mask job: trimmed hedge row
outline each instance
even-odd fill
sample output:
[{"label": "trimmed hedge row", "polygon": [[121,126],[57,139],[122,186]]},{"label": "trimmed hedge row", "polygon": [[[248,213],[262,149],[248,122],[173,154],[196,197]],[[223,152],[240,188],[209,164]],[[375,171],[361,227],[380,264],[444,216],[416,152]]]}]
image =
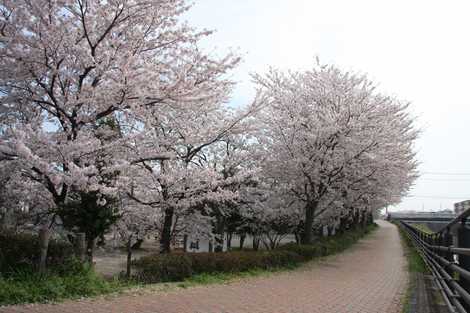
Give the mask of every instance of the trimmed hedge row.
[{"label": "trimmed hedge row", "polygon": [[340,252],[349,247],[361,238],[366,234],[370,232],[378,226],[374,223],[375,224],[370,225],[365,228],[360,228],[341,234],[331,237],[327,237],[321,238],[316,242],[312,245],[301,245],[294,243],[290,243],[282,246],[277,249],[291,251],[300,255],[306,260],[310,260],[316,257],[320,257],[329,255]]},{"label": "trimmed hedge row", "polygon": [[149,283],[175,281],[180,281],[191,276],[193,273],[191,260],[189,256],[185,254],[166,254],[164,255],[151,255],[143,257],[133,262],[133,264],[137,269],[137,274],[133,277],[141,282]]},{"label": "trimmed hedge row", "polygon": [[244,251],[213,253],[192,253],[178,254],[154,255],[143,257],[135,261],[134,265],[137,269],[136,279],[142,282],[149,283],[176,281],[180,281],[190,277],[195,274],[223,272],[228,273],[233,273],[246,271],[252,269],[266,269],[290,266],[296,265],[305,260],[302,256],[294,252],[286,250],[274,250],[272,251]]},{"label": "trimmed hedge row", "polygon": [[322,247],[318,245],[301,245],[294,243],[289,243],[278,248],[277,249],[290,251],[299,255],[306,260],[310,260],[316,257],[320,257],[326,255],[326,250]]},{"label": "trimmed hedge row", "polygon": [[304,260],[297,254],[290,251],[280,251],[274,250],[272,251],[242,251],[219,253],[194,253],[190,255],[193,271],[197,273],[232,272],[237,272],[246,271],[255,268],[259,268],[263,269],[279,267],[296,264]]},{"label": "trimmed hedge row", "polygon": [[326,256],[343,250],[355,242],[377,226],[374,224],[364,229],[359,229],[335,236],[321,239],[313,245],[300,245],[293,243],[284,245],[275,250],[261,251],[235,251],[215,253],[180,253],[160,255],[151,255],[143,257],[133,262],[133,264],[137,271],[134,277],[139,281],[146,283],[150,283],[176,281],[181,281],[195,274],[210,273],[232,273],[241,272],[253,269],[267,269],[278,268],[297,265],[303,262],[311,260],[316,257]]},{"label": "trimmed hedge row", "polygon": [[[40,243],[38,235],[26,234],[17,234],[6,232],[0,232],[0,273],[4,274],[13,271],[23,270],[34,267],[38,264],[40,253]],[[46,261],[48,266],[55,266],[63,264],[69,258],[73,255],[73,246],[67,242],[50,239],[48,250],[48,257]]]}]

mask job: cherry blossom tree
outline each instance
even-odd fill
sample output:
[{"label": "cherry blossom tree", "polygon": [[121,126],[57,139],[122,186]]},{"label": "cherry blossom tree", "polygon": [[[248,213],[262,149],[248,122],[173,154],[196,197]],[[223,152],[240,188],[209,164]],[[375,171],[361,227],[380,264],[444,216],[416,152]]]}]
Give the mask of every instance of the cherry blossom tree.
[{"label": "cherry blossom tree", "polygon": [[20,168],[11,163],[0,162],[0,230],[14,231],[18,231],[26,227],[33,228],[39,228],[44,227],[49,228],[53,225],[51,218],[47,213],[48,209],[53,207],[53,203],[50,200],[42,191],[42,186],[36,182],[28,180],[23,174]]},{"label": "cherry blossom tree", "polygon": [[[145,231],[137,227],[149,215],[159,228],[161,252],[169,252],[171,239],[180,234],[196,234],[214,239],[219,248],[230,216],[240,215],[256,237],[265,236],[270,247],[276,246],[287,225],[296,233],[303,228],[302,243],[312,243],[314,223],[320,222],[334,227],[346,219],[361,219],[384,206],[398,201],[407,192],[416,176],[416,165],[413,144],[417,134],[405,103],[380,93],[366,76],[345,72],[333,66],[317,65],[309,71],[287,72],[272,70],[266,75],[253,75],[259,91],[250,105],[233,109],[228,104],[234,85],[228,74],[239,64],[239,57],[231,52],[218,58],[199,49],[199,41],[212,33],[206,30],[197,31],[181,21],[181,17],[190,7],[185,0],[0,0],[0,179],[2,183],[0,197],[10,204],[20,199],[31,209],[34,202],[43,208],[36,211],[54,221],[56,215],[69,230],[83,230],[89,220],[102,219],[100,231],[88,231],[89,251],[96,237],[103,234],[122,215],[119,227],[128,243]],[[34,190],[34,194],[23,198],[18,191]],[[126,206],[117,205],[125,197]]]},{"label": "cherry blossom tree", "polygon": [[[233,148],[235,144],[231,142],[234,137],[247,131],[246,120],[257,108],[256,104],[238,112],[232,112],[225,109],[222,101],[218,100],[214,108],[197,102],[185,105],[184,109],[175,106],[164,109],[172,118],[164,121],[164,113],[152,115],[158,117],[151,121],[156,124],[151,126],[152,130],[147,137],[148,144],[133,147],[135,155],[153,155],[157,152],[164,155],[159,161],[149,160],[142,156],[135,162],[131,181],[128,185],[134,186],[131,197],[140,204],[151,206],[163,213],[163,224],[161,232],[161,252],[169,252],[171,238],[177,228],[184,229],[175,222],[186,224],[185,220],[191,217],[192,224],[194,216],[216,216],[215,233],[219,234],[216,238],[216,248],[223,244],[224,227],[223,218],[231,202],[236,199],[238,186],[249,179],[251,170],[240,167],[235,171],[241,160],[235,161],[237,157],[242,158]],[[244,149],[240,145],[240,151]]]},{"label": "cherry blossom tree", "polygon": [[[372,83],[364,76],[344,72],[333,66],[318,65],[309,71],[285,73],[277,70],[272,70],[265,76],[255,75],[254,77],[267,102],[267,106],[258,117],[265,130],[264,137],[259,138],[267,145],[267,156],[264,162],[265,176],[283,183],[292,200],[302,204],[305,212],[302,242],[308,244],[312,242],[312,230],[315,219],[336,207],[340,211],[343,206],[339,203],[330,205],[335,202],[341,202],[345,192],[364,179],[369,186],[374,181],[368,177],[383,168],[376,168],[374,162],[386,167],[401,162],[401,167],[394,185],[390,189],[397,195],[402,195],[409,187],[414,177],[415,164],[413,158],[412,144],[417,135],[412,125],[412,120],[406,113],[407,105],[390,97],[378,93]],[[378,176],[385,181],[389,178],[386,171],[382,171]],[[364,196],[373,200],[380,195]]]},{"label": "cherry blossom tree", "polygon": [[[180,16],[190,8],[184,0],[119,0],[115,1],[81,0],[48,1],[2,0],[0,6],[0,98],[2,120],[9,121],[1,131],[0,159],[7,162],[16,161],[27,177],[43,186],[43,190],[58,209],[64,207],[72,194],[95,194],[96,206],[104,209],[109,202],[107,198],[116,194],[118,186],[109,183],[109,173],[124,172],[130,165],[138,165],[145,169],[149,168],[146,162],[153,162],[167,184],[181,184],[174,193],[179,198],[193,199],[198,190],[188,190],[184,177],[190,177],[196,184],[204,180],[216,190],[209,173],[200,179],[193,177],[195,169],[189,165],[204,147],[219,140],[230,130],[235,129],[244,114],[230,117],[219,107],[227,101],[233,82],[221,77],[238,64],[239,58],[231,54],[220,58],[210,57],[198,48],[199,40],[209,35],[210,31],[197,31],[180,21]],[[120,127],[121,136],[102,141],[103,123],[114,120]],[[177,165],[169,162],[175,159],[182,160]],[[209,113],[211,118],[196,118]],[[158,192],[166,197],[165,187]],[[167,206],[171,206],[171,199],[165,199]]]},{"label": "cherry blossom tree", "polygon": [[127,279],[131,277],[131,272],[132,250],[134,244],[143,239],[148,235],[155,231],[159,220],[159,213],[149,206],[135,205],[124,195],[122,195],[119,202],[121,217],[113,226],[114,230],[117,234],[121,242],[125,245],[127,253],[126,275]]}]

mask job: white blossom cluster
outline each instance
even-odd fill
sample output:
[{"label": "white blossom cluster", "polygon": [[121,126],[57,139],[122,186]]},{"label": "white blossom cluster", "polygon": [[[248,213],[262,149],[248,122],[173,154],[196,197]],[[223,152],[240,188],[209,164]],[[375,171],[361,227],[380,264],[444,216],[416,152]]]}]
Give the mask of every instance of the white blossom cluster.
[{"label": "white blossom cluster", "polygon": [[271,71],[267,74],[253,76],[259,90],[251,104],[234,109],[227,105],[235,83],[226,77],[241,59],[232,53],[219,58],[204,53],[198,46],[200,40],[210,35],[210,30],[197,31],[180,21],[180,16],[190,8],[184,0],[0,0],[0,144],[1,206],[11,208],[22,202],[47,214],[67,202],[71,192],[98,192],[97,208],[108,205],[107,196],[119,198],[120,219],[116,225],[126,240],[157,230],[166,241],[178,234],[196,234],[206,238],[223,233],[227,218],[236,210],[246,223],[266,227],[272,221],[288,220],[293,229],[303,223],[306,242],[316,221],[334,221],[357,210],[370,212],[400,201],[416,177],[413,144],[417,134],[405,103],[379,93],[366,77],[342,71],[334,67],[318,65],[311,70],[300,72]]}]

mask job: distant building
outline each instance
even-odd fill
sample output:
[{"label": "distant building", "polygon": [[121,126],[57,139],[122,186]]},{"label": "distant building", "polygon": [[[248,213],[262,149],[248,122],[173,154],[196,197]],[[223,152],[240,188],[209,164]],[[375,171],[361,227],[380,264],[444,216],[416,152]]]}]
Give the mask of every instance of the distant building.
[{"label": "distant building", "polygon": [[455,218],[457,214],[449,210],[443,210],[441,211],[418,212],[416,211],[407,211],[389,212],[387,219],[400,220],[410,220],[421,221],[425,220],[436,221],[449,221]]},{"label": "distant building", "polygon": [[470,208],[470,200],[464,200],[466,201],[459,202],[454,204],[454,212],[458,215]]}]

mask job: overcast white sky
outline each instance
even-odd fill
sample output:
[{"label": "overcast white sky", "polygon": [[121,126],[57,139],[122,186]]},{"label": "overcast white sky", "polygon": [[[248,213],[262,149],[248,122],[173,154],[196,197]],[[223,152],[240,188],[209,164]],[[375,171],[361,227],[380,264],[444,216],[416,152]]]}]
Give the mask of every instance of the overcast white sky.
[{"label": "overcast white sky", "polygon": [[315,55],[323,62],[334,63],[344,68],[367,73],[372,80],[379,84],[381,91],[412,102],[412,112],[418,119],[417,124],[423,131],[416,147],[422,175],[410,193],[411,197],[405,199],[396,209],[435,210],[453,207],[454,202],[470,199],[470,78],[470,1],[369,0],[365,1],[317,0],[195,0],[195,5],[186,17],[190,24],[200,28],[216,29],[216,33],[205,41],[206,48],[225,52],[230,48],[238,50],[245,60],[233,75],[239,83],[234,95],[234,103],[243,105],[253,97],[253,87],[248,76],[250,72],[265,72],[270,65],[282,68],[307,69],[313,65]]}]

